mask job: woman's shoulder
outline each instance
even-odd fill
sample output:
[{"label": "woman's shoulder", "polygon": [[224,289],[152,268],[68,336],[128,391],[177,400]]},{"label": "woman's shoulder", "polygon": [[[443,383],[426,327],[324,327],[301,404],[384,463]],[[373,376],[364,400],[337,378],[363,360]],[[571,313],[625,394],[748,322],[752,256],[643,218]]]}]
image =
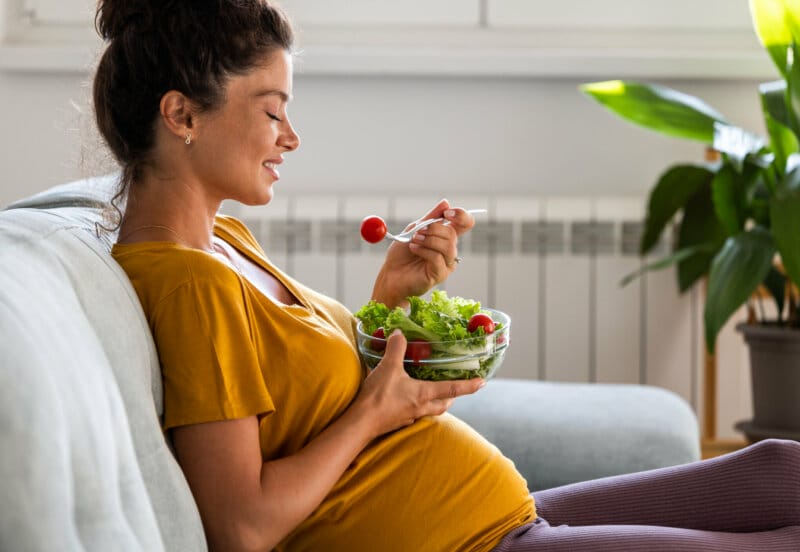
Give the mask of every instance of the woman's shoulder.
[{"label": "woman's shoulder", "polygon": [[228,241],[232,239],[260,251],[261,247],[257,240],[250,230],[241,220],[229,215],[218,214],[215,218],[215,233],[224,235],[221,236]]},{"label": "woman's shoulder", "polygon": [[211,253],[172,242],[136,242],[132,243],[116,243],[112,248],[111,253],[115,260],[125,268],[129,267],[141,267],[150,270],[189,270],[196,265],[207,269],[209,265],[218,264]]},{"label": "woman's shoulder", "polygon": [[168,296],[175,290],[182,287],[200,288],[237,285],[236,275],[222,262],[211,253],[168,242],[140,242],[128,244],[116,244],[112,249],[112,255],[125,272],[140,294],[146,293],[154,299]]}]

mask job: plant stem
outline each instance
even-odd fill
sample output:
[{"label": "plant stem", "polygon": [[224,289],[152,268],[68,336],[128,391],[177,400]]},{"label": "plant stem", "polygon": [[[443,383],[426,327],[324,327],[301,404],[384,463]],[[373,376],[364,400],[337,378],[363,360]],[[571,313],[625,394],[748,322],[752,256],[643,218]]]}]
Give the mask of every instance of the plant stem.
[{"label": "plant stem", "polygon": [[[757,296],[757,300],[756,302],[758,306],[759,316],[761,322],[767,321],[766,320],[766,316],[764,307],[763,302],[763,298],[759,295]],[[779,315],[779,320],[780,318],[780,313]]]},{"label": "plant stem", "polygon": [[769,165],[769,167],[763,170],[764,180],[765,184],[769,190],[771,196],[776,193],[777,183],[780,177],[778,170],[774,163],[773,163]]}]

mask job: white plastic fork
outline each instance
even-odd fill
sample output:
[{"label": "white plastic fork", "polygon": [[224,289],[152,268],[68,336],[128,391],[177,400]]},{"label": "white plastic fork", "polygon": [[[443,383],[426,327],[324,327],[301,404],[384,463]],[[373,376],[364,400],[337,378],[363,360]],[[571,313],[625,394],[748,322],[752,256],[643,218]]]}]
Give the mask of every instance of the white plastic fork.
[{"label": "white plastic fork", "polygon": [[[414,234],[423,228],[435,223],[445,221],[443,224],[450,224],[445,219],[440,217],[441,218],[427,219],[419,222],[409,229],[395,235],[390,233],[387,231],[385,235],[385,239],[389,239],[404,243],[410,242]],[[464,211],[471,214],[487,213],[487,209],[469,209]]]}]

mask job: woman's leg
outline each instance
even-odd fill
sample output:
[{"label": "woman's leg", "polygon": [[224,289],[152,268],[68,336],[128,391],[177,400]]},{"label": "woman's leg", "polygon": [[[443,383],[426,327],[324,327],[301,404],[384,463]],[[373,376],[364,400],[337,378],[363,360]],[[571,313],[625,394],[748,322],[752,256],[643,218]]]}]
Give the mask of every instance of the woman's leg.
[{"label": "woman's leg", "polygon": [[800,442],[768,440],[728,455],[702,462],[585,482],[534,493],[540,519],[510,533],[496,548],[496,552],[617,551],[629,550],[734,551],[800,551]]},{"label": "woman's leg", "polygon": [[713,531],[749,532],[769,530],[792,525],[800,525],[800,442],[772,440],[760,442],[739,451],[700,462],[583,482],[534,493],[538,513],[552,525],[651,525]]},{"label": "woman's leg", "polygon": [[643,525],[550,526],[543,518],[510,532],[492,552],[797,552],[800,548],[800,526],[786,527],[769,531],[746,533],[717,532]]}]

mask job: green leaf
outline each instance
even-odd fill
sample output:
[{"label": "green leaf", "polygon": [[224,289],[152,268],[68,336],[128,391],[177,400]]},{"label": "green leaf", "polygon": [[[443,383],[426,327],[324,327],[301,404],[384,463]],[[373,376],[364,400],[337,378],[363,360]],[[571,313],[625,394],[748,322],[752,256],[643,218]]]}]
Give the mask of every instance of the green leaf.
[{"label": "green leaf", "polygon": [[800,160],[800,156],[795,156],[796,163],[790,170],[786,176],[784,184],[780,189],[782,192],[793,193],[800,192]]},{"label": "green leaf", "polygon": [[713,202],[716,214],[727,234],[733,235],[743,230],[748,215],[748,197],[758,175],[758,170],[755,166],[748,164],[742,172],[737,172],[730,164],[725,164],[719,169],[712,182],[712,192]]},{"label": "green leaf", "polygon": [[765,144],[764,139],[741,128],[717,122],[714,125],[714,135],[713,148],[718,151],[726,154],[738,172],[742,171],[745,159],[749,155],[758,153]]},{"label": "green leaf", "polygon": [[781,81],[762,84],[759,88],[762,100],[762,108],[767,129],[771,143],[771,148],[775,155],[775,166],[783,175],[788,160],[791,155],[800,151],[800,144],[795,133],[791,129],[791,125],[786,107],[786,81]]},{"label": "green leaf", "polygon": [[748,198],[749,205],[748,212],[748,217],[752,219],[755,223],[766,228],[770,228],[769,219],[769,201],[772,193],[766,183],[764,178],[765,170],[758,175]]},{"label": "green leaf", "polygon": [[[800,284],[800,178],[795,178],[770,201],[770,209],[771,229],[786,272],[792,282],[796,285]],[[800,175],[800,169],[797,169],[790,175],[794,177]]]},{"label": "green leaf", "polygon": [[728,234],[716,215],[715,208],[713,204],[711,187],[709,183],[690,199],[685,206],[679,229],[676,251],[701,244],[711,244],[711,250],[707,252],[701,252],[678,263],[678,285],[681,292],[688,290],[697,280],[708,273],[713,258],[724,242]]},{"label": "green leaf", "polygon": [[710,183],[714,176],[714,172],[710,169],[702,166],[690,165],[678,165],[668,169],[659,179],[649,196],[647,212],[645,220],[645,230],[640,243],[640,254],[645,255],[655,246],[664,229],[679,209],[683,208],[689,199]]},{"label": "green leaf", "polygon": [[762,108],[775,120],[785,126],[790,127],[790,122],[785,102],[787,85],[785,80],[778,80],[759,84],[759,90],[762,100]]},{"label": "green leaf", "polygon": [[800,190],[800,156],[793,156],[787,166],[787,172],[783,179],[780,180],[776,188],[776,196],[779,197],[789,196]]},{"label": "green leaf", "polygon": [[776,303],[778,318],[780,321],[784,309],[786,285],[786,277],[772,265],[767,275],[762,283],[764,286],[770,293]]},{"label": "green leaf", "polygon": [[797,45],[793,42],[787,51],[786,70],[786,106],[791,127],[797,134],[800,129],[800,51],[798,51]]},{"label": "green leaf", "polygon": [[689,258],[699,253],[706,253],[713,252],[714,248],[713,244],[702,244],[677,251],[667,256],[642,266],[638,269],[624,276],[620,282],[621,287],[625,286],[648,271],[660,270]]},{"label": "green leaf", "polygon": [[765,278],[770,269],[775,251],[775,245],[768,230],[761,227],[756,227],[751,230],[729,238],[714,259],[711,265],[704,315],[706,344],[708,351],[713,353],[717,334],[730,317],[751,295]]},{"label": "green leaf", "polygon": [[750,0],[750,10],[756,32],[762,44],[767,50],[773,61],[781,74],[786,75],[786,64],[787,48],[792,42],[793,38],[798,41],[798,33],[800,17],[796,11],[789,8],[789,3],[785,0]]},{"label": "green leaf", "polygon": [[714,142],[714,122],[726,122],[724,117],[700,99],[662,86],[643,84],[638,82],[618,80],[584,84],[580,87],[581,91],[590,96],[615,113],[632,122],[663,134],[700,141],[709,144]]}]

